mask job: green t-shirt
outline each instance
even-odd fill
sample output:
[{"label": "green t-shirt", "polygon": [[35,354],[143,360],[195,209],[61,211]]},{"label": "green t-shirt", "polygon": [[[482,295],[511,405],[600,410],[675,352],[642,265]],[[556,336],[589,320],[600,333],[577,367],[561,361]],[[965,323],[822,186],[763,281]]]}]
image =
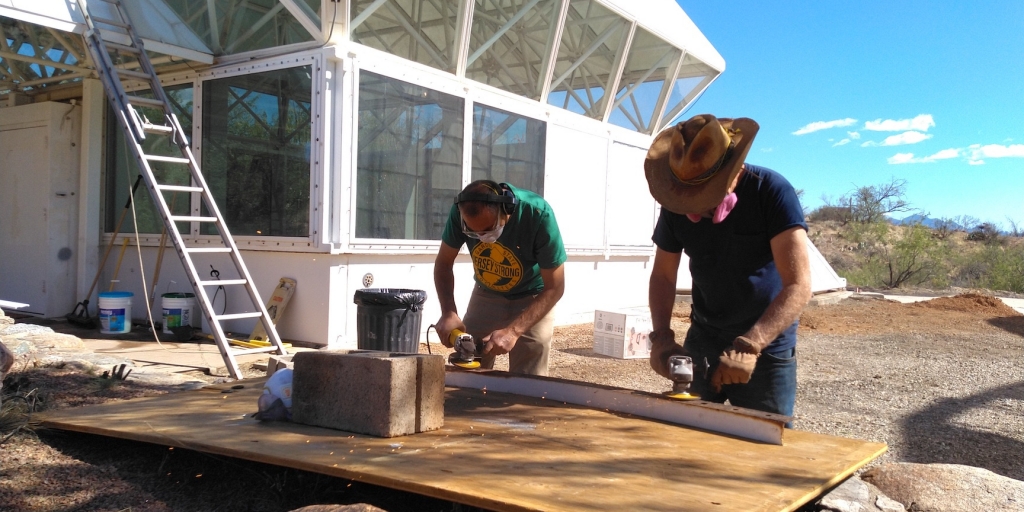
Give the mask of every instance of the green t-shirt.
[{"label": "green t-shirt", "polygon": [[473,261],[475,280],[484,287],[513,299],[540,293],[544,289],[540,269],[556,268],[564,263],[567,258],[553,210],[544,198],[533,192],[509,186],[518,200],[518,204],[496,242],[488,244],[466,236],[463,231],[458,207],[453,204],[442,237],[444,243],[457,249],[466,243]]}]

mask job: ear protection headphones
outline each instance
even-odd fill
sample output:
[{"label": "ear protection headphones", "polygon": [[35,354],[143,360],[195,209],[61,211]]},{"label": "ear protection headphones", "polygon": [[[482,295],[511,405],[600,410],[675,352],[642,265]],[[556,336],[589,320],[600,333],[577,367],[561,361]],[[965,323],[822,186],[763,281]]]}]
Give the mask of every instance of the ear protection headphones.
[{"label": "ear protection headphones", "polygon": [[493,185],[487,184],[488,188],[493,191],[493,194],[474,192],[463,192],[457,195],[455,199],[455,205],[459,204],[463,202],[476,201],[488,203],[499,203],[504,213],[510,215],[514,212],[518,204],[518,200],[507,183],[494,183]]}]

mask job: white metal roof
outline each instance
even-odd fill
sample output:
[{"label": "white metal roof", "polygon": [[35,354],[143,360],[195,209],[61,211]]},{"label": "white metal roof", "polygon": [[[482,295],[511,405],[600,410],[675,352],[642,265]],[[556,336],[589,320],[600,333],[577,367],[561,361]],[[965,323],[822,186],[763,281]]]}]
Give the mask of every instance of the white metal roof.
[{"label": "white metal roof", "polygon": [[601,0],[610,6],[633,17],[640,25],[693,55],[720,72],[725,70],[725,62],[723,58],[677,3],[673,0]]}]

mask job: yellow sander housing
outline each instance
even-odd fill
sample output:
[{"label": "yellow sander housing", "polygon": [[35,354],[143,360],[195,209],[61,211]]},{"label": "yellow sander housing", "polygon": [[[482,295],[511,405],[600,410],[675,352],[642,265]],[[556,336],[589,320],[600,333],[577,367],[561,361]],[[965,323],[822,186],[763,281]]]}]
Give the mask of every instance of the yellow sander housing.
[{"label": "yellow sander housing", "polygon": [[449,363],[457,367],[468,369],[475,369],[480,367],[479,354],[482,348],[478,346],[472,335],[458,329],[453,329],[450,333],[448,338],[449,344],[455,348],[455,352],[449,355]]}]

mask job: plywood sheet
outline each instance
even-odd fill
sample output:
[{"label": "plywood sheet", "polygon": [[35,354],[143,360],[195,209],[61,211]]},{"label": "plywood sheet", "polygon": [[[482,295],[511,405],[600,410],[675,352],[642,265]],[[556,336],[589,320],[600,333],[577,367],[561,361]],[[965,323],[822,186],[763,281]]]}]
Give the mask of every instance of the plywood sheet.
[{"label": "plywood sheet", "polygon": [[387,439],[290,423],[259,423],[251,418],[263,380],[239,381],[245,388],[231,391],[230,385],[55,412],[44,419],[45,426],[179,447],[301,469],[371,483],[494,510],[680,510],[759,511],[794,510],[886,451],[883,444],[788,430],[782,447],[543,399],[460,388],[446,389],[445,426],[437,431]]}]

